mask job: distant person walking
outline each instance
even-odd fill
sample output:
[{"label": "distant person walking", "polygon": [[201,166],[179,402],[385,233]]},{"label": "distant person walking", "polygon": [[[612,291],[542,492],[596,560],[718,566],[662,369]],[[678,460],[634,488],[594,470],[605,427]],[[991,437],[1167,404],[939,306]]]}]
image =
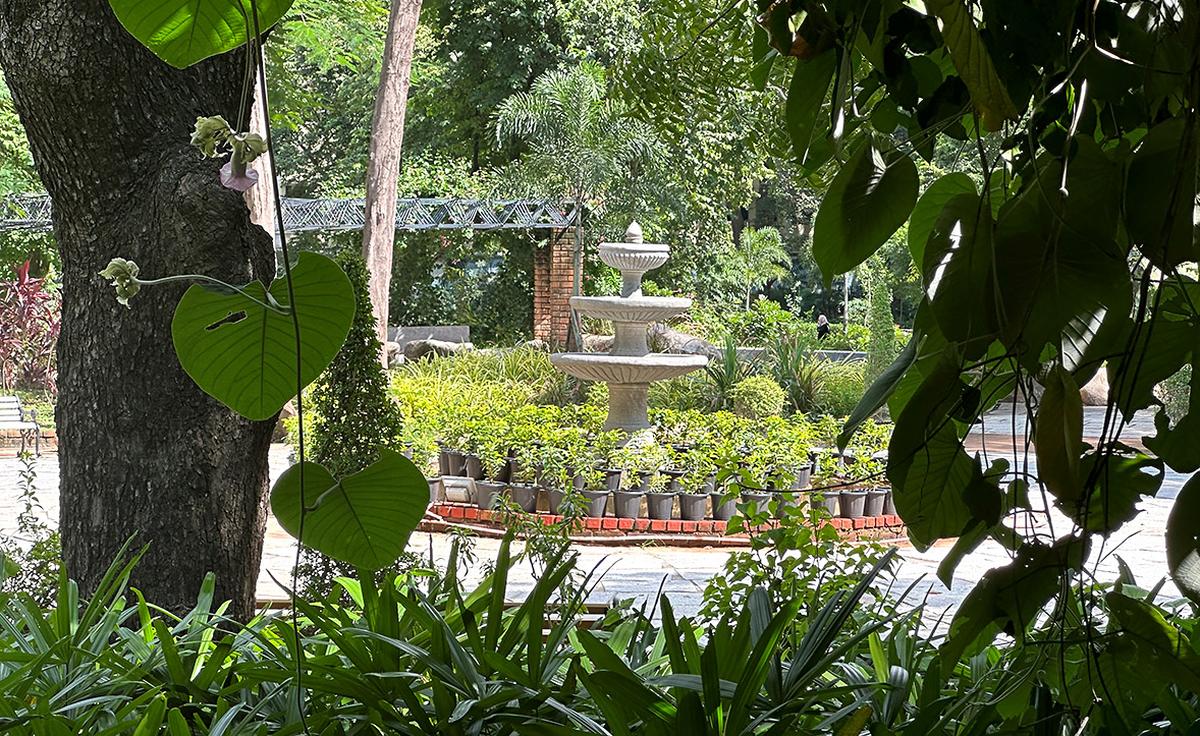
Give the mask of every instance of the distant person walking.
[{"label": "distant person walking", "polygon": [[817,323],[817,340],[825,340],[829,335],[831,331],[828,319],[823,314],[818,316]]}]

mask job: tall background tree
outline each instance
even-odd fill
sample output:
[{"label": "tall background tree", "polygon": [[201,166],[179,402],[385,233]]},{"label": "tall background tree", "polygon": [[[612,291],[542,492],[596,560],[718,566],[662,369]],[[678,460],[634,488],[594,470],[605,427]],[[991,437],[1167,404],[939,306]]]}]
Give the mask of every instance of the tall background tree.
[{"label": "tall background tree", "polygon": [[[366,185],[365,224],[363,234],[363,256],[369,270],[371,302],[381,345],[388,340],[390,287],[395,239],[395,216],[407,100],[416,33],[422,5],[421,0],[392,0],[372,127]],[[386,366],[387,354],[381,350],[381,360]]]},{"label": "tall background tree", "polygon": [[274,422],[245,421],[201,392],[181,369],[171,344],[171,315],[183,288],[155,288],[134,311],[118,305],[98,273],[117,255],[137,260],[146,276],[184,272],[208,274],[232,283],[274,276],[271,239],[251,222],[243,199],[220,185],[217,161],[201,158],[188,142],[198,116],[219,114],[234,122],[249,112],[240,107],[244,60],[240,52],[217,57],[185,71],[173,69],[146,50],[121,27],[106,0],[10,0],[0,5],[0,61],[31,146],[38,174],[54,202],[54,233],[62,260],[63,317],[59,353],[58,425],[61,504],[60,525],[66,567],[86,591],[94,587],[126,538],[151,546],[132,581],[147,597],[178,610],[193,604],[205,572],[217,573],[219,599],[231,599],[233,616],[252,615],[266,514],[267,451]]}]

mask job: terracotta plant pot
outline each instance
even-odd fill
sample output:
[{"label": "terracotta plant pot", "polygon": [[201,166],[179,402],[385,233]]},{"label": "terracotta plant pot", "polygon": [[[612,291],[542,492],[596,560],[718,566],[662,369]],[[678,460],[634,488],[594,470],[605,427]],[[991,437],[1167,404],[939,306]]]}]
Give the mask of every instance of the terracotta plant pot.
[{"label": "terracotta plant pot", "polygon": [[709,497],[707,493],[686,493],[679,495],[680,511],[680,515],[681,519],[689,521],[699,521],[704,519],[706,515],[709,501]]},{"label": "terracotta plant pot", "polygon": [[641,508],[642,500],[645,494],[637,491],[629,491],[613,490],[614,508],[614,513],[617,518],[638,518],[641,513]]},{"label": "terracotta plant pot", "polygon": [[840,501],[839,505],[840,517],[849,519],[860,518],[864,516],[867,492],[860,490],[843,490],[839,496]]},{"label": "terracotta plant pot", "polygon": [[652,492],[646,494],[647,508],[647,514],[650,519],[659,520],[669,520],[673,518],[675,500],[678,494],[673,492],[661,493],[657,493]]},{"label": "terracotta plant pot", "polygon": [[864,515],[870,517],[876,517],[884,515],[885,504],[888,493],[887,489],[869,489],[864,507]]}]

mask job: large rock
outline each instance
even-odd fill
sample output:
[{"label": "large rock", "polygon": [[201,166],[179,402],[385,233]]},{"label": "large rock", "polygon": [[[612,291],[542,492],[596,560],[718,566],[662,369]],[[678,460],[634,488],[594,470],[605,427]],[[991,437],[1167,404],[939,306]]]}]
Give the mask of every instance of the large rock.
[{"label": "large rock", "polygon": [[1104,406],[1108,403],[1110,388],[1106,371],[1102,369],[1086,384],[1080,389],[1081,401],[1084,406]]},{"label": "large rock", "polygon": [[415,361],[428,356],[445,357],[474,350],[473,344],[468,342],[457,343],[431,339],[417,340],[409,342],[404,346],[403,355],[406,361]]}]

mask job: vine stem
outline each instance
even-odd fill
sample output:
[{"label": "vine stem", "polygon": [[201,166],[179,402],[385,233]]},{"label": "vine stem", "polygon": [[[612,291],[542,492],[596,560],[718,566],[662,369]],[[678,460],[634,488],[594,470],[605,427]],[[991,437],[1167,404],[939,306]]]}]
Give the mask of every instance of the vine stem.
[{"label": "vine stem", "polygon": [[[261,95],[261,113],[268,158],[271,168],[270,181],[290,310],[294,333],[296,381],[297,445],[298,476],[300,489],[300,512],[297,534],[297,544],[291,582],[293,599],[297,596],[298,580],[298,569],[300,565],[307,505],[305,497],[305,438],[304,427],[301,330],[295,296],[291,261],[283,219],[282,198],[277,174],[278,170],[271,123],[265,64],[257,0],[249,0],[254,37],[248,40],[248,53],[253,54]],[[303,676],[305,656],[298,621],[297,607],[294,600],[291,607],[291,621],[296,639],[296,706],[302,728],[306,734],[310,733],[304,706]]]},{"label": "vine stem", "polygon": [[[203,282],[211,284],[219,288],[230,290],[264,308],[285,316],[290,315],[292,311],[290,306],[286,307],[277,303],[267,291],[266,296],[269,301],[264,301],[257,298],[240,288],[215,278],[200,274],[184,274],[148,280],[134,278],[133,280],[141,286],[152,286],[176,282]],[[293,300],[289,296],[289,302]]]}]

